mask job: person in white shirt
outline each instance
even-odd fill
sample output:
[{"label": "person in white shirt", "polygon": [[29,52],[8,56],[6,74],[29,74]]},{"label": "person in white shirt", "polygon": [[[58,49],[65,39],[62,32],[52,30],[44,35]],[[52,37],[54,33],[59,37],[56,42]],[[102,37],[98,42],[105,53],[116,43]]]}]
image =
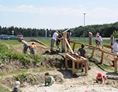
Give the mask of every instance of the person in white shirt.
[{"label": "person in white shirt", "polygon": [[53,48],[54,48],[55,41],[58,39],[63,39],[58,37],[58,36],[60,32],[61,31],[57,31],[53,33],[53,35],[51,39],[51,43],[50,48],[51,46],[50,50],[52,54],[54,52]]},{"label": "person in white shirt", "polygon": [[[118,38],[116,41],[112,46],[112,51],[114,54],[118,54]],[[113,65],[114,67],[114,61],[112,61]]]},{"label": "person in white shirt", "polygon": [[118,54],[118,38],[116,41],[112,46],[113,52],[114,54]]},{"label": "person in white shirt", "polygon": [[12,92],[19,92],[20,82],[16,77],[15,85],[14,83],[14,88]]}]

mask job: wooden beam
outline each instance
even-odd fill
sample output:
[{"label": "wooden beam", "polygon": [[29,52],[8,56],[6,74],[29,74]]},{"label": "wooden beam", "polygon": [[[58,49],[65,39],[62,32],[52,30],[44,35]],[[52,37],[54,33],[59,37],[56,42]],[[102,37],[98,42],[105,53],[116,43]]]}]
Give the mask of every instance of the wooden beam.
[{"label": "wooden beam", "polygon": [[67,31],[70,29],[68,29],[64,31],[63,34],[62,47],[62,52],[67,52],[67,47],[66,43],[65,38],[67,38]]},{"label": "wooden beam", "polygon": [[73,47],[72,49],[74,52],[75,48],[76,43],[73,43]]},{"label": "wooden beam", "polygon": [[65,38],[65,40],[72,54],[74,54],[74,53],[70,45],[67,40],[67,38]]},{"label": "wooden beam", "polygon": [[104,53],[105,52],[102,52],[101,59],[101,65],[103,63]]},{"label": "wooden beam", "polygon": [[87,60],[83,63],[85,63],[85,73],[88,73],[88,61]]},{"label": "wooden beam", "polygon": [[66,54],[65,63],[65,68],[68,69],[68,58]]},{"label": "wooden beam", "polygon": [[118,58],[114,58],[114,69],[116,73],[117,71],[117,62]]},{"label": "wooden beam", "polygon": [[73,59],[72,62],[72,74],[75,74],[75,63]]}]

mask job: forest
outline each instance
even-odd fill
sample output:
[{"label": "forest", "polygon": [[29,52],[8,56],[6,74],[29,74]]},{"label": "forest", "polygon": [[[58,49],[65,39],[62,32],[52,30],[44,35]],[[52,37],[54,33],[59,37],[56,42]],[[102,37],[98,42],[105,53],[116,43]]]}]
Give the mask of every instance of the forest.
[{"label": "forest", "polygon": [[[102,37],[109,37],[115,30],[115,34],[117,33],[118,29],[118,22],[114,22],[116,23],[107,24],[103,24],[99,25],[100,24],[94,25],[86,25],[85,27],[83,26],[79,26],[74,28],[70,28],[71,34],[72,32],[72,37],[87,37],[89,32],[92,32],[95,37],[95,35],[98,31]],[[12,26],[10,27],[4,27],[0,26],[0,34],[6,34],[10,35],[12,34],[17,35],[21,34],[25,37],[43,37],[45,36],[50,37],[53,33],[55,30],[49,29],[42,29],[30,28],[26,28],[18,27],[20,28]],[[67,29],[60,29],[62,30],[58,29],[63,32],[65,30]],[[14,33],[11,32],[14,31]],[[46,31],[46,36],[45,34]]]}]

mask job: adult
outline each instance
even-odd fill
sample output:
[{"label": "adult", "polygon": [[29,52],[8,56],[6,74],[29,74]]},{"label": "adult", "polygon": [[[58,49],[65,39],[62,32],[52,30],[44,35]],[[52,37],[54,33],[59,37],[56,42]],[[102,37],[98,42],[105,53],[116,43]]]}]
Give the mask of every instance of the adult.
[{"label": "adult", "polygon": [[102,37],[98,34],[100,33],[97,33],[95,39],[96,43],[96,47],[99,47],[99,45],[102,45]]},{"label": "adult", "polygon": [[47,71],[47,73],[45,73],[45,82],[44,80],[45,86],[51,86],[55,81],[52,75],[51,77],[50,75]]},{"label": "adult", "polygon": [[[112,50],[114,54],[118,54],[118,38],[116,41],[112,46]],[[114,67],[114,61],[112,61],[113,65]]]},{"label": "adult", "polygon": [[23,53],[26,54],[27,54],[27,49],[29,48],[29,44],[23,39],[19,39],[19,41],[23,43],[24,45]]},{"label": "adult", "polygon": [[57,38],[56,43],[57,48],[60,52],[60,43],[61,39],[58,39],[59,38],[62,38],[62,35],[60,31],[59,30],[58,38]]},{"label": "adult", "polygon": [[32,42],[32,45],[30,47],[30,53],[32,54],[36,54],[36,47],[35,42]]},{"label": "adult", "polygon": [[110,37],[111,45],[110,43],[111,47],[114,43],[114,35],[112,33]]},{"label": "adult", "polygon": [[60,32],[60,31],[57,30],[57,31],[53,33],[53,35],[51,39],[51,43],[50,48],[51,46],[50,50],[52,54],[54,51],[53,47],[54,48],[55,41],[58,39],[62,39],[63,38],[58,38],[58,36]]}]

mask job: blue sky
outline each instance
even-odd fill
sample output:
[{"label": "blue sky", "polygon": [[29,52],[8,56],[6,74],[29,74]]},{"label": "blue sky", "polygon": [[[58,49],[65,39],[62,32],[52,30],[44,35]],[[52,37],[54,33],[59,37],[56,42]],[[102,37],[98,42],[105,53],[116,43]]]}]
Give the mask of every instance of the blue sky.
[{"label": "blue sky", "polygon": [[85,18],[85,25],[101,24],[108,23],[113,23],[118,21],[118,0],[0,0],[0,25],[3,27],[8,27],[12,26],[30,28],[42,28],[55,29],[72,28],[77,27],[82,25],[83,27],[84,23],[84,17],[83,13],[86,13]]}]

